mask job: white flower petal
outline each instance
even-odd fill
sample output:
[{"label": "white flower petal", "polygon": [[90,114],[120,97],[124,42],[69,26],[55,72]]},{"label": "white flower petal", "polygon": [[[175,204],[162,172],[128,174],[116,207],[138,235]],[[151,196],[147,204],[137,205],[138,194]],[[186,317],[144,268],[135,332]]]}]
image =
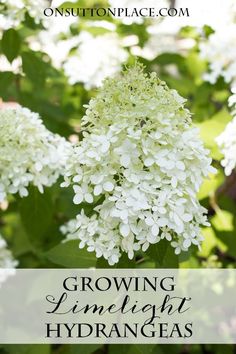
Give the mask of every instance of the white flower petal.
[{"label": "white flower petal", "polygon": [[93,197],[91,193],[85,193],[84,198],[87,203],[93,203]]},{"label": "white flower petal", "polygon": [[109,182],[105,182],[103,185],[103,189],[108,192],[111,192],[114,188],[114,184],[113,183],[108,181]]},{"label": "white flower petal", "polygon": [[83,200],[83,194],[75,194],[74,198],[73,199],[73,203],[76,204],[80,204]]},{"label": "white flower petal", "polygon": [[120,158],[120,162],[122,166],[127,167],[129,166],[130,162],[130,156],[128,155],[122,155]]},{"label": "white flower petal", "polygon": [[130,232],[130,228],[128,224],[120,224],[120,227],[119,227],[121,235],[125,237],[126,237],[128,236]]},{"label": "white flower petal", "polygon": [[159,233],[159,228],[157,224],[154,224],[151,229],[152,234],[155,236],[157,236]]},{"label": "white flower petal", "polygon": [[94,188],[94,195],[97,196],[101,194],[103,190],[102,186],[100,185],[96,185]]}]

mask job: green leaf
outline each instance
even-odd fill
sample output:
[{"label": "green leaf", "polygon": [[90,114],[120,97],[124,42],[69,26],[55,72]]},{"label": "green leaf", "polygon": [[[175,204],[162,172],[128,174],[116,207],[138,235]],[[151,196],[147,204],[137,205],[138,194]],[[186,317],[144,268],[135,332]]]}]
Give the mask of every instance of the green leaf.
[{"label": "green leaf", "polygon": [[217,170],[217,172],[216,174],[212,174],[208,177],[210,178],[206,178],[203,183],[198,194],[198,199],[200,200],[208,197],[212,195],[223,182],[225,177],[222,171],[223,170]]},{"label": "green leaf", "polygon": [[69,268],[84,268],[95,267],[97,260],[95,254],[89,252],[85,249],[79,249],[79,242],[76,240],[72,240],[67,242],[60,244],[45,253],[47,259],[56,264]]},{"label": "green leaf", "polygon": [[155,61],[156,61],[157,64],[162,65],[175,64],[181,67],[185,67],[185,59],[182,55],[175,53],[163,53],[158,56]]},{"label": "green leaf", "polygon": [[232,118],[228,111],[224,109],[223,108],[220,112],[215,115],[210,119],[200,123],[195,124],[200,128],[200,135],[204,142],[207,148],[211,150],[211,155],[214,159],[219,160],[222,158],[222,155],[215,140],[217,136],[219,136],[223,131],[228,123],[228,122],[232,120]]},{"label": "green leaf", "polygon": [[[204,257],[208,257],[212,252],[212,251],[215,247],[219,248],[222,252],[225,252],[227,249],[227,247],[225,243],[224,242],[224,236],[222,240],[219,236],[220,236],[221,232],[217,232],[217,230],[213,227],[202,228],[202,233],[204,237],[204,241],[202,242],[201,249],[198,253],[199,256]],[[214,224],[214,216],[211,220]]]},{"label": "green leaf", "polygon": [[127,350],[127,354],[152,354],[155,346],[155,344],[136,344],[130,346],[128,352]]},{"label": "green leaf", "polygon": [[19,209],[23,225],[30,239],[36,246],[40,246],[45,240],[46,232],[52,222],[53,218],[53,205],[50,192],[46,188],[43,194],[40,193],[36,187],[29,187],[29,196],[25,198],[20,199],[19,204]]},{"label": "green leaf", "polygon": [[51,349],[50,345],[46,344],[40,345],[39,344],[33,345],[27,344],[29,345],[4,345],[4,349],[5,349],[7,353],[12,354],[49,354],[51,353]]},{"label": "green leaf", "polygon": [[100,344],[81,344],[77,345],[70,345],[70,349],[68,354],[89,354],[93,353],[99,349],[99,348],[103,346]]},{"label": "green leaf", "polygon": [[193,256],[190,256],[187,260],[181,261],[180,262],[180,268],[183,269],[195,268],[199,268],[199,260]]},{"label": "green leaf", "polygon": [[163,352],[160,350],[155,351],[153,350],[156,345],[154,344],[137,344],[139,345],[133,344],[121,344],[119,345],[110,345],[109,348],[109,354],[155,354],[160,354]]},{"label": "green leaf", "polygon": [[2,38],[2,49],[3,53],[7,58],[10,61],[8,62],[12,62],[18,55],[20,50],[21,42],[20,38],[17,32],[17,31],[12,28],[4,32]]},{"label": "green leaf", "polygon": [[220,354],[224,353],[225,354],[234,354],[233,348],[234,346],[233,347],[229,345],[221,344],[214,344],[213,348],[212,348],[214,352],[214,354]]},{"label": "green leaf", "polygon": [[86,25],[86,23],[83,27],[83,29],[95,36],[98,36],[103,35],[107,33],[109,33],[112,31],[109,29],[107,29],[101,26],[102,27],[94,27],[90,25]]},{"label": "green leaf", "polygon": [[28,51],[30,52],[25,52],[22,54],[23,70],[26,75],[27,78],[36,86],[43,86],[46,79],[47,74],[48,64],[43,61],[37,54],[32,51]]},{"label": "green leaf", "polygon": [[216,235],[218,244],[218,248],[223,252],[227,252],[231,256],[235,257],[236,255],[236,251],[235,247],[236,239],[235,231],[236,227],[235,212],[235,208],[232,210],[234,211],[228,210],[217,209],[216,213],[211,220],[212,226]]},{"label": "green leaf", "polygon": [[213,32],[214,34],[214,30],[208,25],[204,25],[203,28],[204,31],[207,37],[208,38]]},{"label": "green leaf", "polygon": [[15,75],[11,72],[5,71],[7,72],[0,72],[0,96],[4,98],[4,95],[9,86],[11,85],[15,77]]},{"label": "green leaf", "polygon": [[174,248],[171,246],[169,241],[165,240],[162,240],[156,244],[152,245],[150,245],[147,251],[147,254],[153,259],[155,263],[157,268],[178,268],[178,257],[174,252]]},{"label": "green leaf", "polygon": [[221,231],[233,231],[234,227],[233,223],[234,215],[228,211],[219,209],[217,209],[216,213],[212,219],[211,220],[212,225],[214,226],[216,230]]},{"label": "green leaf", "polygon": [[186,59],[186,65],[190,74],[196,79],[198,83],[199,81],[200,83],[203,72],[206,70],[206,63],[202,60],[200,58],[198,54],[193,52],[189,54]]},{"label": "green leaf", "polygon": [[114,344],[109,346],[109,354],[127,354],[131,346],[131,344]]}]

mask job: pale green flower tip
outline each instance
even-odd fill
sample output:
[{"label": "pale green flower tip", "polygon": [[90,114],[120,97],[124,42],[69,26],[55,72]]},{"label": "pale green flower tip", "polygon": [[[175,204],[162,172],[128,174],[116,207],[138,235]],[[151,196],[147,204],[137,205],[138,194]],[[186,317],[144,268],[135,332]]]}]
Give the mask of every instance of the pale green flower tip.
[{"label": "pale green flower tip", "polygon": [[[179,130],[183,130],[186,124],[191,124],[191,114],[184,106],[186,100],[178,94],[176,90],[169,89],[165,82],[159,80],[155,71],[149,74],[145,72],[145,66],[137,62],[136,64],[127,68],[122,72],[113,77],[105,79],[102,86],[99,90],[97,96],[91,100],[89,104],[85,106],[86,108],[86,113],[82,120],[82,126],[86,127],[86,132],[89,132],[91,127],[96,127],[106,126],[114,123],[114,120],[126,120],[130,121],[131,125],[139,124],[143,125],[148,123],[149,128],[151,123],[156,125],[154,126],[162,125],[162,118],[163,114],[167,115],[174,124],[178,124]],[[174,118],[178,119],[177,123]]]}]

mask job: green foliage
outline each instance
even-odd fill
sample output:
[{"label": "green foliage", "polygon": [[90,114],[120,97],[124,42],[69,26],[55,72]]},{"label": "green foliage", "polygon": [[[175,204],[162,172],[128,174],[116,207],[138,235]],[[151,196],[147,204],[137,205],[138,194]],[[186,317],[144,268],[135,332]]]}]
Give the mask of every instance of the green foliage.
[{"label": "green foliage", "polygon": [[[160,78],[187,99],[187,106],[192,112],[193,123],[199,127],[201,136],[213,159],[217,174],[204,181],[198,196],[202,204],[207,208],[212,227],[201,230],[205,239],[200,250],[192,249],[190,253],[175,255],[168,241],[162,240],[158,244],[150,246],[147,252],[137,252],[133,260],[129,260],[126,254],[122,256],[117,268],[197,268],[204,267],[212,256],[216,256],[222,267],[235,267],[236,257],[236,196],[235,175],[233,183],[226,177],[220,164],[222,156],[214,139],[221,133],[232,118],[228,110],[227,100],[230,94],[229,85],[221,78],[213,85],[204,81],[202,76],[208,65],[199,55],[200,33],[194,28],[189,26],[181,29],[179,36],[182,39],[194,39],[197,44],[190,49],[180,53],[163,52],[150,60],[140,57],[138,60],[146,65],[146,71],[157,71]],[[96,89],[88,89],[81,83],[70,85],[63,71],[54,67],[48,55],[42,51],[34,51],[29,45],[29,38],[38,34],[42,26],[27,14],[23,23],[2,33],[0,44],[0,53],[11,63],[18,57],[23,63],[20,71],[0,71],[0,101],[17,102],[40,114],[48,129],[67,138],[72,134],[79,136],[81,118],[86,110],[84,106],[96,93]],[[11,197],[7,209],[0,208],[0,233],[4,235],[11,250],[18,260],[20,268],[42,268],[46,267],[65,268],[109,268],[108,264],[103,258],[96,259],[95,253],[90,253],[85,249],[79,249],[79,240],[74,240],[63,243],[59,227],[74,216],[82,209],[72,203],[72,190],[60,188],[60,180],[53,187],[45,189],[42,195],[34,186],[29,189],[29,196],[25,198]],[[210,345],[175,345],[171,346],[159,345],[99,345],[95,344],[87,345],[0,345],[0,354],[164,354],[196,354],[232,354],[236,352],[234,346]],[[122,41],[128,35],[134,35],[138,40],[139,45],[142,49],[148,41],[150,36],[148,29],[149,20],[139,23],[125,24],[113,18],[106,18],[107,21],[116,26],[116,32]],[[84,30],[96,36],[111,32],[101,24],[91,25],[92,20],[101,20],[100,16],[95,18],[83,18],[71,28],[71,35],[75,36]],[[83,0],[75,2],[68,2],[61,6],[76,7],[108,6],[107,0]],[[132,47],[127,46],[128,55],[127,64],[133,63],[138,59],[132,54]],[[205,25],[201,34],[207,38],[213,32],[212,27]],[[87,213],[91,212],[93,205],[82,204]]]},{"label": "green foliage", "polygon": [[54,263],[64,267],[71,268],[88,268],[96,266],[96,258],[94,253],[90,253],[85,249],[79,249],[78,241],[72,240],[74,241],[69,241],[63,244],[60,244],[55,247],[47,252],[46,255],[47,258]]},{"label": "green foliage", "polygon": [[31,187],[30,190],[29,196],[20,200],[19,201],[19,211],[22,219],[22,223],[29,238],[35,247],[39,247],[43,245],[47,240],[47,231],[48,231],[53,218],[53,205],[51,195],[49,191],[45,190],[43,194],[40,193],[36,187]]},{"label": "green foliage", "polygon": [[19,35],[15,29],[11,28],[10,29],[6,31],[3,33],[1,45],[2,45],[2,51],[6,56],[10,63],[11,62],[18,56],[18,55],[20,51],[21,41]]},{"label": "green foliage", "polygon": [[211,151],[211,155],[214,159],[219,160],[223,157],[219,150],[218,146],[215,140],[218,135],[223,131],[229,121],[232,119],[230,114],[229,114],[227,110],[223,109],[222,110],[212,117],[205,121],[197,124],[200,130],[200,135],[204,142],[206,147]]},{"label": "green foliage", "polygon": [[[10,354],[49,354],[51,353],[51,349],[50,345],[26,345],[28,346],[22,345],[6,345],[4,346],[5,350],[5,353]],[[0,352],[1,354],[1,350]]]},{"label": "green foliage", "polygon": [[95,352],[100,348],[102,347],[102,345],[96,344],[85,345],[81,344],[79,345],[70,345],[70,348],[68,354],[91,354]]},{"label": "green foliage", "polygon": [[[10,86],[11,86],[15,77],[13,73],[11,72],[5,71],[7,72],[0,72],[0,92],[2,92],[2,98],[8,97],[7,96],[7,91],[9,87]],[[5,95],[4,93],[5,91]]]},{"label": "green foliage", "polygon": [[174,254],[173,249],[170,244],[171,243],[166,240],[162,240],[157,244],[151,245],[147,251],[147,253],[154,262],[156,266],[156,268],[178,268],[178,256]]}]

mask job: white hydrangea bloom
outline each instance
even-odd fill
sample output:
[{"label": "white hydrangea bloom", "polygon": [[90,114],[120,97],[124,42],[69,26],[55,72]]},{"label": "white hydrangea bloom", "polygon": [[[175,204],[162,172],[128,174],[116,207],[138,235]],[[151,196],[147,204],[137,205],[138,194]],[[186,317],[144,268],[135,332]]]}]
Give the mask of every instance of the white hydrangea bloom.
[{"label": "white hydrangea bloom", "polygon": [[131,54],[137,56],[142,57],[148,60],[153,60],[159,55],[166,53],[178,53],[184,54],[190,50],[195,44],[195,41],[192,39],[180,39],[176,33],[176,35],[166,32],[159,32],[154,34],[150,34],[150,36],[148,40],[145,44],[143,48],[136,46],[131,47]]},{"label": "white hydrangea bloom", "polygon": [[14,274],[15,270],[15,268],[18,264],[19,263],[15,260],[13,258],[10,250],[7,249],[7,246],[5,241],[0,234],[0,288],[1,286],[1,285],[8,277],[9,276]]},{"label": "white hydrangea bloom", "polygon": [[38,33],[37,37],[33,38],[29,38],[29,45],[32,50],[37,51],[41,51],[47,54],[51,60],[53,66],[58,69],[61,69],[64,63],[68,57],[71,49],[78,46],[79,41],[77,36],[66,39],[59,39],[59,36],[54,36],[50,31],[44,30]]},{"label": "white hydrangea bloom", "polygon": [[78,22],[78,18],[72,16],[68,17],[47,17],[43,19],[43,23],[44,29],[35,34],[35,35],[28,38],[29,47],[35,51],[42,51],[47,54],[50,58],[54,67],[61,70],[63,62],[64,62],[68,56],[71,49],[78,46],[79,41],[77,36],[72,36],[70,29],[71,25],[72,26]]},{"label": "white hydrangea bloom", "polygon": [[76,218],[61,228],[62,232],[67,235],[67,239],[79,239],[81,248],[87,246],[88,251],[95,251],[97,257],[105,257],[111,265],[117,263],[122,251],[127,252],[130,259],[134,257],[134,251],[141,248],[145,252],[150,244],[154,244],[165,238],[170,241],[177,254],[188,249],[191,244],[200,245],[202,238],[199,225],[208,225],[205,214],[206,210],[199,204],[196,195],[204,177],[214,170],[210,165],[211,161],[198,136],[198,130],[192,127],[190,113],[184,106],[185,101],[175,90],[171,90],[153,74],[149,76],[143,73],[143,68],[137,65],[121,75],[105,81],[96,98],[91,100],[82,121],[83,131],[83,139],[68,159],[67,170],[62,187],[72,185],[74,190],[74,203],[95,203],[94,212],[87,216],[83,210]]},{"label": "white hydrangea bloom", "polygon": [[79,44],[78,48],[66,61],[64,65],[64,70],[69,79],[69,84],[74,84],[78,82],[81,82],[85,84],[86,89],[90,89],[94,87],[100,86],[104,78],[109,77],[121,69],[121,65],[127,60],[127,53],[124,48],[123,49],[119,37],[114,33],[109,33],[95,37],[87,32],[82,32],[79,37]]},{"label": "white hydrangea bloom", "polygon": [[236,166],[236,89],[233,90],[233,94],[229,99],[229,106],[232,107],[232,112],[233,119],[232,121],[228,123],[224,131],[218,136],[216,140],[224,156],[223,160],[221,162],[222,166],[225,168],[225,172],[226,176],[229,176],[235,168]]},{"label": "white hydrangea bloom", "polygon": [[49,6],[50,2],[49,0],[39,0],[41,1],[35,0],[0,0],[0,8],[1,12],[0,19],[0,28],[5,30],[11,27],[18,26],[24,19],[27,11],[31,17],[38,23],[44,17],[43,12],[44,9]]},{"label": "white hydrangea bloom", "polygon": [[214,84],[221,75],[227,83],[234,82],[236,79],[236,49],[235,45],[236,39],[236,25],[232,25],[230,26],[225,26],[225,29],[221,29],[210,35],[206,42],[200,43],[200,53],[201,57],[209,62],[209,72],[205,73],[203,78],[213,84]]},{"label": "white hydrangea bloom", "polygon": [[174,27],[195,26],[193,27],[202,28],[205,24],[211,27],[215,30],[225,30],[225,28],[229,26],[229,24],[233,23],[235,19],[235,15],[236,7],[235,0],[224,0],[224,6],[222,6],[222,0],[214,0],[214,7],[212,1],[200,0],[196,1],[192,0],[187,1],[185,0],[175,0],[175,8],[181,8],[185,9],[187,7],[189,10],[190,17],[175,17],[174,22],[172,18],[166,18],[165,21],[167,26]]},{"label": "white hydrangea bloom", "polygon": [[70,144],[63,138],[48,131],[37,113],[33,113],[28,109],[17,105],[16,108],[8,107],[0,109],[0,198],[0,202],[6,198],[8,193],[14,194],[19,193],[21,197],[28,196],[27,186],[31,183],[39,188],[43,193],[43,186],[50,186],[56,181],[60,174],[65,163],[65,151],[70,148]]}]

